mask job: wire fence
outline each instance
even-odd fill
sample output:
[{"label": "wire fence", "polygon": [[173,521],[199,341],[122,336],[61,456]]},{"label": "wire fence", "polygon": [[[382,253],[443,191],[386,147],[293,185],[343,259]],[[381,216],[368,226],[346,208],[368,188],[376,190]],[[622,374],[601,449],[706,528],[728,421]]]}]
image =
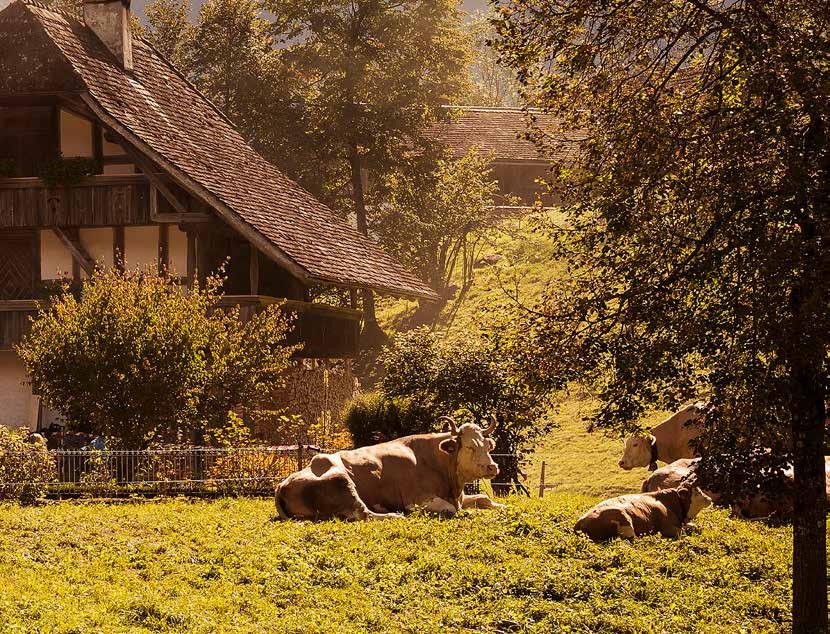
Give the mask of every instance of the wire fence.
[{"label": "wire fence", "polygon": [[[287,445],[289,446],[228,448],[188,447],[136,450],[57,449],[48,451],[48,468],[40,470],[35,482],[29,478],[14,475],[14,470],[0,468],[0,493],[14,491],[34,485],[51,497],[68,497],[79,496],[103,498],[136,495],[235,495],[267,496],[273,494],[276,483],[296,471],[304,468],[321,449],[312,445]],[[479,481],[468,484],[464,490],[471,495],[487,489],[498,495],[517,493],[529,494],[520,465],[521,457],[515,454],[491,454],[500,469],[500,475],[486,485]],[[0,452],[0,467],[9,464],[9,457],[21,459],[22,453]]]},{"label": "wire fence", "polygon": [[[311,445],[293,445],[291,446],[228,448],[195,447],[145,450],[50,450],[49,454],[55,465],[44,485],[47,494],[53,496],[85,495],[95,497],[111,497],[128,494],[160,494],[164,495],[187,494],[272,495],[275,483],[295,471],[303,468],[320,449]],[[30,483],[5,481],[0,472],[0,486],[11,487]]]}]

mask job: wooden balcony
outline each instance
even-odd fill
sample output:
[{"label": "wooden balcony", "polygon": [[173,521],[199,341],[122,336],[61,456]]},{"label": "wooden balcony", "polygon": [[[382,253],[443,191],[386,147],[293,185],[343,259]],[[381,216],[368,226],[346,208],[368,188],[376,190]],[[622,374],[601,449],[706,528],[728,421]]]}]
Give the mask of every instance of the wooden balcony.
[{"label": "wooden balcony", "polygon": [[68,187],[48,188],[40,178],[12,178],[0,179],[0,228],[24,228],[62,226],[95,226],[149,224],[151,211],[150,184],[145,176],[137,174],[116,176],[100,175],[85,178],[79,185]]},{"label": "wooden balcony", "polygon": [[[270,304],[280,304],[285,311],[297,315],[289,341],[291,345],[302,344],[303,348],[294,355],[299,358],[354,358],[358,352],[361,313],[355,310],[305,302],[262,296],[239,295],[223,297],[219,305],[227,308],[239,306],[241,320],[246,321],[256,312]],[[30,331],[30,317],[36,316],[39,300],[0,300],[0,350],[10,350]]]},{"label": "wooden balcony", "polygon": [[296,315],[293,331],[288,341],[292,344],[303,344],[303,348],[294,355],[300,358],[353,358],[358,355],[360,326],[362,316],[360,311],[320,304],[256,295],[230,295],[223,298],[219,305],[225,307],[239,307],[241,320],[246,321],[256,312],[268,305],[279,304],[285,311]]}]

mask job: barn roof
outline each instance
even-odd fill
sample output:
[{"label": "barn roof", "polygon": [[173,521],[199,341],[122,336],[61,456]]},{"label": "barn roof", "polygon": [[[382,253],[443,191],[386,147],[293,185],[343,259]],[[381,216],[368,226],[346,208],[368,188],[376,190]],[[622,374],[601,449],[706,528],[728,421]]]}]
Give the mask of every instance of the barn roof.
[{"label": "barn roof", "polygon": [[578,133],[566,135],[558,133],[553,155],[542,156],[528,135],[529,118],[533,117],[535,125],[542,130],[559,130],[558,120],[553,116],[534,110],[525,111],[518,108],[506,108],[463,106],[446,106],[449,113],[448,120],[433,126],[428,130],[428,136],[448,146],[455,156],[464,156],[474,147],[485,153],[492,154],[497,161],[561,161],[566,162],[574,156],[577,142],[585,136]]},{"label": "barn roof", "polygon": [[96,35],[75,17],[29,0],[19,0],[0,13],[6,24],[30,20],[32,32],[39,26],[74,73],[81,97],[97,116],[127,141],[206,200],[228,222],[279,263],[305,281],[369,288],[392,294],[433,299],[436,293],[398,262],[254,151],[228,119],[142,38],[133,37],[134,71],[126,72]]}]

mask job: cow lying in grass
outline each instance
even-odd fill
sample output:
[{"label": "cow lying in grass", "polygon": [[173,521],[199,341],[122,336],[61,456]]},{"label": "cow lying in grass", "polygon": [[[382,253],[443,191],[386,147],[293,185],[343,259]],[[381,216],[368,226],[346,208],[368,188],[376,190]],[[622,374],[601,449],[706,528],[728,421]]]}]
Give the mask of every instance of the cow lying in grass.
[{"label": "cow lying in grass", "polygon": [[[773,497],[759,493],[737,501],[731,504],[731,511],[733,515],[747,519],[759,519],[772,517],[787,518],[792,515],[794,503],[793,496],[793,470],[791,466],[782,472],[788,486],[779,496]],[[680,459],[658,469],[642,482],[641,492],[653,492],[673,488],[679,486],[681,482],[697,474],[700,458],[693,459]],[[825,457],[826,490],[827,504],[830,509],[830,457]],[[706,494],[716,504],[720,498],[718,492],[706,490]]]},{"label": "cow lying in grass", "polygon": [[702,510],[711,504],[711,500],[699,488],[688,482],[684,482],[681,486],[656,492],[625,495],[600,502],[577,520],[574,530],[586,533],[593,541],[602,541],[618,537],[632,540],[639,536],[658,533],[665,537],[677,537],[685,526]]},{"label": "cow lying in grass", "polygon": [[501,508],[485,495],[466,496],[463,492],[465,484],[481,479],[495,477],[500,470],[490,455],[496,443],[489,437],[497,427],[495,416],[486,431],[474,424],[465,424],[458,427],[453,419],[444,417],[450,424],[451,432],[409,436],[381,444],[329,454],[317,454],[305,469],[291,475],[276,487],[275,500],[280,517],[319,520],[338,518],[348,520],[385,519],[400,517],[402,513],[418,508],[451,516],[462,508]]}]

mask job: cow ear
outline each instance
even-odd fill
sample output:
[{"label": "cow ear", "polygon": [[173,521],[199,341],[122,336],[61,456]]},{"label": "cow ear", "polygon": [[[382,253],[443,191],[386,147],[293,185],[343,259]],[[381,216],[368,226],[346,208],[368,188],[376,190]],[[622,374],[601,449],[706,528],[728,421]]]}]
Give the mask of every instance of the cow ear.
[{"label": "cow ear", "polygon": [[458,445],[457,441],[453,438],[449,438],[442,441],[439,445],[440,450],[448,454],[453,454],[457,451]]},{"label": "cow ear", "polygon": [[496,444],[494,440],[492,438],[488,438],[487,440],[489,448],[489,452],[490,450],[492,452],[495,448]]}]

